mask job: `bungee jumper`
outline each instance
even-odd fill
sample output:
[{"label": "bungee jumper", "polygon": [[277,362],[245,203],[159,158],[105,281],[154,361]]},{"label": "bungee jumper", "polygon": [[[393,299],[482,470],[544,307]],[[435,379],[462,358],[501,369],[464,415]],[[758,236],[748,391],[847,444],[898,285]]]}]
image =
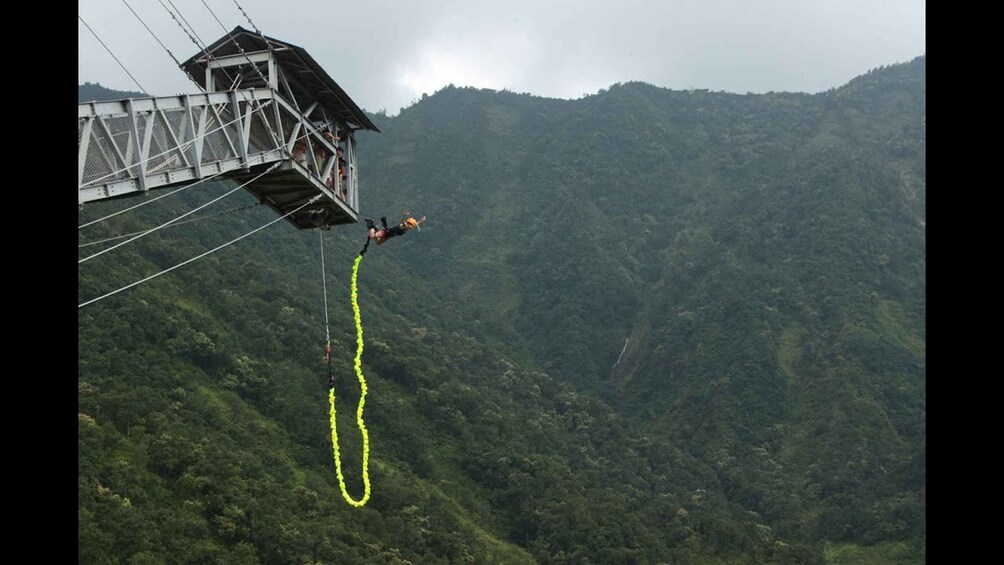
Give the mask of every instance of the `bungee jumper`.
[{"label": "bungee jumper", "polygon": [[383,228],[379,230],[371,218],[366,218],[365,221],[368,229],[368,233],[366,241],[359,253],[360,257],[365,254],[371,241],[376,241],[377,245],[381,245],[391,238],[400,236],[413,229],[420,229],[420,224],[426,220],[425,215],[417,220],[411,216],[409,211],[405,210],[402,214],[402,219],[400,223],[392,227],[388,227],[387,218],[382,216],[380,220]]},{"label": "bungee jumper", "polygon": [[425,216],[418,220],[410,216],[410,212],[404,210],[401,222],[397,225],[393,227],[388,227],[386,217],[380,218],[383,229],[378,230],[373,221],[369,218],[365,219],[368,230],[368,238],[376,241],[377,245],[381,245],[390,238],[400,236],[412,229],[420,229],[420,224],[427,220]]}]

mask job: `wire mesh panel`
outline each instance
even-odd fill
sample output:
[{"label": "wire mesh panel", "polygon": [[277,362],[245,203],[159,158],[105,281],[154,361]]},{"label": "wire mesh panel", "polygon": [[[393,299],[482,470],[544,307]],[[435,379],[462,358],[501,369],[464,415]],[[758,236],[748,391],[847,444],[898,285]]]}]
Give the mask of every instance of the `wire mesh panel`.
[{"label": "wire mesh panel", "polygon": [[236,118],[222,105],[213,112],[213,107],[206,108],[206,132],[203,143],[202,163],[206,164],[231,158],[237,156],[228,137],[236,135],[236,126],[232,122]]},{"label": "wire mesh panel", "polygon": [[147,173],[166,171],[173,169],[190,167],[194,162],[194,148],[191,140],[186,140],[185,136],[188,126],[187,112],[183,107],[157,111],[153,126],[153,133],[149,150],[150,160],[147,166]]},{"label": "wire mesh panel", "polygon": [[136,153],[132,129],[132,120],[127,116],[99,118],[92,124],[90,138],[87,148],[87,153],[81,184],[88,184],[92,182],[109,182],[131,178],[139,173],[138,163],[135,158]]},{"label": "wire mesh panel", "polygon": [[160,112],[156,112],[146,118],[146,125],[150,130],[149,144],[147,152],[146,170],[147,174],[183,166],[179,155],[174,150],[176,146],[171,138]]},{"label": "wire mesh panel", "polygon": [[278,128],[269,121],[269,117],[275,115],[269,111],[267,106],[254,109],[250,117],[250,130],[248,144],[248,149],[249,153],[266,151],[276,148],[277,143],[282,143],[282,141],[273,139],[274,133]]},{"label": "wire mesh panel", "polygon": [[285,108],[281,108],[279,112],[283,137],[287,143],[291,140],[295,127],[300,121],[300,117],[289,112]]}]

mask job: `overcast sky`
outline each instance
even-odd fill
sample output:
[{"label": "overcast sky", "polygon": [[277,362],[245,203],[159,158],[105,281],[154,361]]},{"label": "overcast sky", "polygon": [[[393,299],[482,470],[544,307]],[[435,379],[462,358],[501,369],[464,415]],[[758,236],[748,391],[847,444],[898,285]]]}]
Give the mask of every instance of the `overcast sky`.
[{"label": "overcast sky", "polygon": [[877,66],[908,61],[925,53],[925,0],[493,0],[102,0],[78,0],[79,82],[96,82],[119,91],[140,89],[82,22],[86,22],[146,92],[157,96],[197,91],[158,40],[182,62],[199,50],[165,8],[176,9],[203,42],[211,43],[238,25],[251,29],[238,4],[265,35],[303,47],[362,108],[392,114],[449,84],[525,92],[545,97],[578,98],[615,83],[637,80],[672,89],[703,88],[740,93],[778,91],[818,92],[839,86]]}]

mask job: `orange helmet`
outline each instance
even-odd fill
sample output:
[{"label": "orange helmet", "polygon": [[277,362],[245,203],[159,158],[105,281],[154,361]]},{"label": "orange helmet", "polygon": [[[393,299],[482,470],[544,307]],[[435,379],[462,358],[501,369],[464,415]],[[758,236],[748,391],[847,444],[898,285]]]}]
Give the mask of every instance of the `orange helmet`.
[{"label": "orange helmet", "polygon": [[408,217],[410,218],[405,219],[404,224],[407,228],[408,229],[410,229],[418,227],[418,223],[414,218]]}]

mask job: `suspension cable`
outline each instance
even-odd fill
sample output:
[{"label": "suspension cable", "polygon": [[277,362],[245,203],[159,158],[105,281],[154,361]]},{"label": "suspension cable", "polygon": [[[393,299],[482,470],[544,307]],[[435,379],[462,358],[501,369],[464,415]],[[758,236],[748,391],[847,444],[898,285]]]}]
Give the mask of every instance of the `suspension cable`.
[{"label": "suspension cable", "polygon": [[255,31],[260,35],[262,35],[262,33],[242,7],[236,0],[234,0],[234,3],[244,16]]},{"label": "suspension cable", "polygon": [[84,20],[78,13],[78,18],[108,52],[112,57],[121,67],[143,93],[147,93],[147,90],[143,88],[125,66],[114,54],[109,47],[105,44],[91,27]]},{"label": "suspension cable", "polygon": [[166,197],[176,194],[200,184],[215,178],[225,173],[222,171],[213,175],[171,191],[122,210],[113,213],[78,226],[78,230],[103,221],[118,215],[141,207]]},{"label": "suspension cable", "polygon": [[158,226],[133,237],[125,241],[109,247],[77,261],[80,264],[108,252],[170,225],[187,216],[212,204],[244,187],[265,175],[279,166],[280,162],[276,162],[267,169],[252,179],[244,183],[216,198],[204,204],[170,220]]},{"label": "suspension cable", "polygon": [[[273,52],[272,42],[267,38],[266,38],[261,30],[253,21],[238,1],[234,0],[234,3],[239,10],[258,35],[270,53]],[[294,106],[302,115],[302,111],[295,97],[293,97],[290,88],[290,94]],[[231,35],[231,39],[244,54],[244,50],[234,41]],[[288,89],[288,82],[283,76],[283,81],[285,81]],[[287,148],[286,154],[291,156],[290,152]],[[308,138],[308,144],[311,142]],[[261,74],[259,69],[259,74]]]},{"label": "suspension cable", "polygon": [[247,54],[244,49],[236,40],[215,13],[205,0],[201,0],[203,4],[224,31],[234,45],[245,58],[265,84],[268,84],[268,80],[250,58]]},{"label": "suspension cable", "polygon": [[[261,39],[270,53],[273,53],[273,46],[271,41],[265,37],[263,33],[250,18],[250,17],[240,4],[235,0],[234,3]],[[294,97],[293,100],[294,104],[299,112],[299,107]]]},{"label": "suspension cable", "polygon": [[[268,85],[268,80],[261,72],[259,68],[250,59],[243,48],[233,37],[206,2],[202,0],[202,2],[214,18],[220,25],[232,42],[245,57],[251,65],[251,66],[258,74],[260,78]],[[257,33],[264,43],[269,52],[273,51],[271,42],[266,38],[258,27],[254,23],[240,4],[235,0],[234,1],[235,4]],[[278,136],[273,130],[268,120],[264,121],[275,141],[278,141]],[[236,79],[231,78],[224,68],[220,66],[220,70],[235,84],[241,78],[240,76]],[[209,52],[207,47],[201,47],[196,41],[196,45],[206,53],[209,58],[213,58]],[[302,112],[299,107],[295,98],[293,98],[293,102],[298,111]],[[286,156],[291,156],[291,152],[287,149],[285,151]],[[173,0],[168,0],[172,7],[174,7]],[[308,137],[307,141],[308,145],[312,145]],[[184,19],[179,10],[178,9],[178,14]],[[163,1],[159,0],[161,3],[163,6]]]},{"label": "suspension cable", "polygon": [[[164,4],[163,0],[158,0],[162,7],[168,12],[171,17],[186,34],[188,37],[196,46],[200,51],[204,52],[209,59],[214,59],[212,53],[208,50],[208,46],[204,43],[195,31],[190,25],[181,13],[174,5],[172,0],[168,0],[172,7],[178,12],[177,16]],[[226,70],[226,69],[220,66],[220,70],[233,85],[234,80]],[[181,21],[177,18],[181,17]],[[189,26],[187,29],[185,25]],[[184,26],[182,23],[184,20]]]},{"label": "suspension cable", "polygon": [[[177,222],[164,227],[175,227],[190,223],[220,216],[226,214],[246,210],[263,204],[259,202],[243,206],[236,207],[221,211],[214,214],[208,214],[179,222]],[[78,249],[121,239],[135,235],[145,233],[150,230],[142,230],[136,232],[102,239],[77,245]]]},{"label": "suspension cable", "polygon": [[[194,28],[187,20],[183,15],[179,9],[174,5],[173,0],[168,0],[168,2],[178,15],[191,32],[192,36],[193,34],[197,40],[196,45],[202,50],[208,52],[208,46],[201,38],[194,29]],[[162,0],[161,2],[162,6],[163,4]]]},{"label": "suspension cable", "polygon": [[84,302],[78,305],[78,309],[153,279],[206,256],[235,243],[293,214],[317,201],[321,197],[318,195],[313,197],[304,204],[289,212],[237,238],[192,258],[140,280],[98,297]]},{"label": "suspension cable", "polygon": [[[268,78],[262,73],[257,64],[253,62],[244,49],[236,40],[230,32],[225,26],[205,0],[201,0],[206,8],[224,31],[233,44],[248,62],[249,66],[256,72],[258,76],[266,86],[270,85]],[[264,123],[273,139],[274,143],[278,144],[278,136],[267,119],[265,119]],[[271,52],[271,47],[270,43],[266,41],[266,45]],[[240,73],[238,78],[241,78]]]},{"label": "suspension cable", "polygon": [[[177,65],[178,67],[183,69],[182,64],[176,57],[157,36],[149,27],[133,8],[130,6],[126,0],[121,0],[146,29],[151,35],[168,54]],[[197,83],[190,73],[186,70],[185,72],[190,80]]]}]

